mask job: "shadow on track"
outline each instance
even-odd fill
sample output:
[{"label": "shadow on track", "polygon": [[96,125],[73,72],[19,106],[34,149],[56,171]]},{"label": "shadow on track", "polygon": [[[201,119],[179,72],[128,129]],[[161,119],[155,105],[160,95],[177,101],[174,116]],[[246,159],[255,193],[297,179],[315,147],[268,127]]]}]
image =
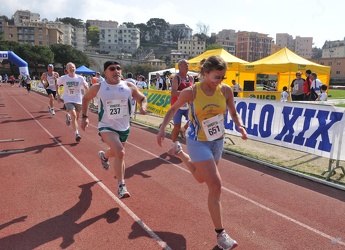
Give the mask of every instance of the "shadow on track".
[{"label": "shadow on track", "polygon": [[[59,246],[64,249],[70,246],[74,243],[74,235],[75,235],[94,223],[101,219],[105,219],[109,223],[115,223],[119,218],[118,212],[119,208],[111,209],[104,213],[79,223],[76,223],[90,207],[92,198],[92,192],[91,187],[98,182],[91,182],[78,187],[82,189],[79,197],[79,201],[72,207],[61,214],[38,224],[22,232],[10,235],[0,239],[0,249],[16,249],[27,250],[34,249],[62,237],[62,242]],[[0,226],[0,230],[16,222],[25,222],[26,216],[22,216],[22,217],[15,219]]]}]

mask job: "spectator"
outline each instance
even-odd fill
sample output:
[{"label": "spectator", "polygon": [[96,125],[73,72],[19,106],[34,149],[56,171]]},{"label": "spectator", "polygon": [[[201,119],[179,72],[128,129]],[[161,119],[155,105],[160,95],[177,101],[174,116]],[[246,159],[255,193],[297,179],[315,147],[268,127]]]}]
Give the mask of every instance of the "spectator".
[{"label": "spectator", "polygon": [[308,68],[305,73],[306,73],[306,78],[304,82],[303,89],[304,97],[304,101],[310,101],[310,93],[311,81],[310,76],[312,72]]},{"label": "spectator", "polygon": [[320,86],[322,87],[320,88],[321,92],[317,99],[317,101],[327,101],[328,97],[328,95],[326,91],[327,91],[327,85],[324,84]]},{"label": "spectator", "polygon": [[156,90],[162,90],[163,88],[163,83],[164,85],[163,79],[158,72],[157,74],[156,72]]},{"label": "spectator", "polygon": [[284,85],[283,90],[281,93],[281,102],[287,102],[288,100],[288,96],[287,87],[285,86]]},{"label": "spectator", "polygon": [[321,85],[322,87],[322,82],[317,78],[317,74],[313,72],[310,76],[311,80],[310,93],[310,99],[313,101],[315,101],[321,93],[320,90]]},{"label": "spectator", "polygon": [[292,101],[303,101],[304,99],[304,94],[303,89],[304,91],[304,85],[305,79],[304,79],[300,76],[303,74],[299,71],[296,72],[296,77],[292,82],[290,86],[291,88],[291,95]]},{"label": "spectator", "polygon": [[241,91],[242,91],[242,90],[241,86],[237,83],[236,82],[235,80],[232,80],[233,87],[232,90],[233,88],[234,97],[238,97],[238,92]]}]

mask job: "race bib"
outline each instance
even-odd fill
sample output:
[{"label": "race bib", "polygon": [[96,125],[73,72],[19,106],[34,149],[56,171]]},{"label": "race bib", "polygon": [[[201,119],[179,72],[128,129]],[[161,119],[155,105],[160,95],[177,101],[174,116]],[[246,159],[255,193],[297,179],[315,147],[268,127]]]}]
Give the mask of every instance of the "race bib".
[{"label": "race bib", "polygon": [[78,94],[78,86],[69,86],[67,89],[67,95],[69,96],[73,96]]},{"label": "race bib", "polygon": [[106,104],[107,115],[109,119],[118,119],[123,118],[128,115],[128,109],[127,100],[110,100],[112,101],[107,101]]},{"label": "race bib", "polygon": [[224,119],[223,115],[220,114],[213,117],[203,120],[202,123],[203,129],[208,141],[213,141],[223,136],[225,132],[224,123]]}]

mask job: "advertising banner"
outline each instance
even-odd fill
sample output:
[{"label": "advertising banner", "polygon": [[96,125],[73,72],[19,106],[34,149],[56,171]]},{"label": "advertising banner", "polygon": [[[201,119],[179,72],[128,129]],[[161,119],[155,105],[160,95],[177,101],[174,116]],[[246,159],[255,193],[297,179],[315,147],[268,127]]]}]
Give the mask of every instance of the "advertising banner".
[{"label": "advertising banner", "polygon": [[[336,160],[345,160],[345,109],[332,106],[333,105],[324,105],[320,102],[307,103],[301,102],[281,102],[273,100],[262,100],[254,98],[235,98],[235,103],[237,111],[240,115],[246,127],[250,139],[281,146],[301,151]],[[164,116],[170,107],[170,91],[150,90],[141,90],[146,95],[148,102],[148,111],[160,116]],[[240,136],[238,129],[227,114],[225,121],[225,133]]]}]

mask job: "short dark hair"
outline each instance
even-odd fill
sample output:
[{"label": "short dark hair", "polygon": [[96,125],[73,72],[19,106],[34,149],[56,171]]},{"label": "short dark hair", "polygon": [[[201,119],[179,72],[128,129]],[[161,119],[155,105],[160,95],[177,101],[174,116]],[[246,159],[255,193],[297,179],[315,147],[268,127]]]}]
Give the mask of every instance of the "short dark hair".
[{"label": "short dark hair", "polygon": [[127,78],[133,78],[133,74],[130,72],[127,73]]},{"label": "short dark hair", "polygon": [[118,62],[114,61],[108,61],[104,63],[104,71],[111,65],[120,65]]},{"label": "short dark hair", "polygon": [[309,69],[307,70],[306,71],[307,74],[311,74],[313,72]]}]

